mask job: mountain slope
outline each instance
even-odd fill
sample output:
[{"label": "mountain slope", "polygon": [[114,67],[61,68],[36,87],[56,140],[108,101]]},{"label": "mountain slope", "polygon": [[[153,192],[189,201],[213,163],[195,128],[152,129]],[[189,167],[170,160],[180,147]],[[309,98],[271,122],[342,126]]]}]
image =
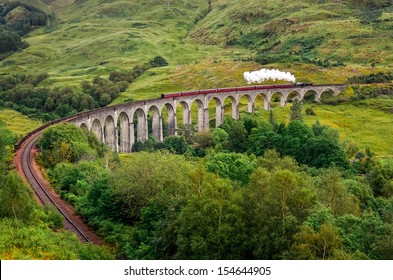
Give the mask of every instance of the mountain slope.
[{"label": "mountain slope", "polygon": [[148,71],[134,82],[126,92],[116,102],[130,98],[139,99],[158,96],[161,92],[203,87],[239,85],[244,84],[242,72],[265,67],[274,67],[293,72],[300,79],[316,83],[333,82],[344,82],[346,78],[357,74],[391,70],[393,59],[390,42],[393,36],[393,9],[391,1],[350,0],[346,1],[329,0],[311,1],[288,0],[272,1],[199,0],[195,1],[175,0],[162,1],[70,0],[65,1],[51,0],[23,1],[44,10],[54,18],[46,27],[36,29],[24,38],[30,46],[0,62],[0,73],[49,73],[50,77],[43,85],[64,87],[73,85],[77,90],[81,81],[100,75],[106,77],[113,70],[131,70],[135,65],[144,63],[159,55],[169,61],[169,66]]},{"label": "mountain slope", "polygon": [[358,1],[311,1],[284,0],[280,1],[217,1],[213,6],[213,11],[204,19],[191,36],[202,42],[219,43],[225,42],[231,45],[240,45],[252,48],[264,55],[271,57],[270,61],[291,60],[291,57],[301,56],[311,59],[326,59],[338,62],[361,64],[369,64],[373,63],[385,66],[390,66],[393,59],[390,43],[393,38],[393,6],[391,1],[369,1],[363,4]]}]

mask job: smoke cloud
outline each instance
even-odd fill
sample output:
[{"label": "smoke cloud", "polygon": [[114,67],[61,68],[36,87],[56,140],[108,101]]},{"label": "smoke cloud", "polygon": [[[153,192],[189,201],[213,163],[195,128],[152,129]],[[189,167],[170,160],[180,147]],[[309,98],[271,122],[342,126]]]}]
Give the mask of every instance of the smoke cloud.
[{"label": "smoke cloud", "polygon": [[256,83],[260,83],[270,79],[274,81],[279,80],[284,80],[286,81],[295,83],[297,81],[296,80],[295,76],[288,72],[283,72],[276,69],[262,69],[258,71],[248,72],[244,72],[244,79],[249,83],[247,84]]}]

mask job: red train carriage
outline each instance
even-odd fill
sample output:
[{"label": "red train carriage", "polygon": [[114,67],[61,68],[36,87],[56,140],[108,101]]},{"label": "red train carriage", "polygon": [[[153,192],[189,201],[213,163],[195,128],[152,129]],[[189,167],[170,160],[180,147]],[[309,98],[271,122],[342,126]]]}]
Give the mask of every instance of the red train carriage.
[{"label": "red train carriage", "polygon": [[184,96],[191,96],[203,94],[209,94],[220,93],[231,92],[246,91],[259,90],[274,89],[291,88],[309,86],[313,84],[311,83],[302,82],[298,82],[294,84],[285,84],[263,85],[249,86],[239,87],[227,88],[209,89],[196,91],[182,92],[166,94],[161,94],[161,98],[172,98]]}]

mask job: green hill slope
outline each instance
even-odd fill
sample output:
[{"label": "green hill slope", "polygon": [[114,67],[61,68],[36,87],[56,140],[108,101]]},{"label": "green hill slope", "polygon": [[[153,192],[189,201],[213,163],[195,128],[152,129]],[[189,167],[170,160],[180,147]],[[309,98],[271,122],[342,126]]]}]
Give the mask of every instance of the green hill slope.
[{"label": "green hill slope", "polygon": [[[392,66],[393,56],[390,44],[393,34],[393,7],[382,1],[369,1],[373,5],[357,4],[353,1],[300,1],[296,0],[266,1],[202,0],[196,1],[106,1],[102,0],[76,1],[36,0],[32,1],[21,1],[37,6],[55,18],[47,27],[37,29],[24,38],[31,45],[26,49],[7,58],[0,63],[0,73],[27,73],[48,72],[51,78],[48,83],[56,86],[71,85],[78,86],[80,81],[98,75],[106,75],[115,69],[131,69],[134,65],[146,62],[159,54],[169,61],[169,66],[163,69],[148,72],[138,80],[142,81],[127,91],[143,94],[148,92],[244,83],[241,75],[229,78],[221,74],[222,70],[236,68],[241,72],[262,67],[254,60],[297,73],[301,77],[316,82],[332,81],[341,76],[340,83],[355,72],[372,71],[371,64],[380,70]],[[195,76],[195,86],[176,78],[190,72],[203,74]],[[209,77],[206,82],[206,76],[198,68],[209,69]],[[316,68],[322,75],[306,76]],[[320,67],[345,63],[346,67]],[[148,87],[152,80],[159,82],[153,87]]]},{"label": "green hill slope", "polygon": [[253,49],[259,53],[261,61],[270,62],[282,62],[300,60],[309,61],[328,60],[334,62],[349,64],[362,64],[369,65],[373,63],[384,66],[390,66],[393,58],[390,44],[393,34],[393,9],[391,1],[336,1],[332,0],[312,1],[284,0],[280,1],[217,1],[212,12],[198,26],[191,36],[199,41],[217,44],[239,45]]}]

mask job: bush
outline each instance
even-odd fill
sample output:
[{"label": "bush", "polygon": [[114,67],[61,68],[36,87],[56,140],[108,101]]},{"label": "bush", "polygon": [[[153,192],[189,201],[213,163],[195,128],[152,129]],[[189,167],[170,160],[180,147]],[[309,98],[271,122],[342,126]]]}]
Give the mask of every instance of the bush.
[{"label": "bush", "polygon": [[316,114],[313,110],[312,108],[306,108],[305,112],[307,116],[308,115],[314,115],[315,117]]},{"label": "bush", "polygon": [[160,67],[167,66],[168,64],[166,60],[162,57],[160,56],[156,56],[154,59],[149,62],[149,63],[153,68],[156,67]]},{"label": "bush", "polygon": [[13,31],[10,30],[6,28],[0,26],[0,53],[4,53],[21,50],[22,49],[27,47],[27,43],[22,41],[19,35]]},{"label": "bush", "polygon": [[382,83],[391,83],[393,79],[393,73],[387,73],[379,72],[375,74],[373,73],[368,75],[364,75],[354,76],[350,78],[348,78],[347,83],[350,84],[363,84]]}]

